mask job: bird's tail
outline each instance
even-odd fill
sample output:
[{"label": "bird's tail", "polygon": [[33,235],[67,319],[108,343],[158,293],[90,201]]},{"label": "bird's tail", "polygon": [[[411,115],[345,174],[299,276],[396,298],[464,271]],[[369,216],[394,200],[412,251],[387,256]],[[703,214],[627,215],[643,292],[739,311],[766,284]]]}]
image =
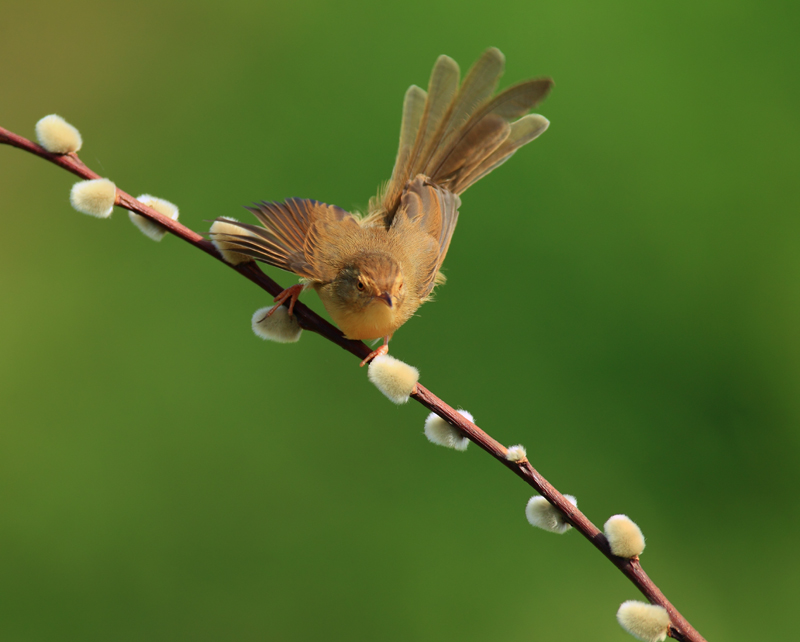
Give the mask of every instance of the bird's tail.
[{"label": "bird's tail", "polygon": [[385,212],[395,212],[407,182],[419,174],[427,176],[432,182],[458,194],[508,159],[520,147],[543,133],[550,123],[543,116],[527,113],[547,95],[553,84],[551,79],[545,78],[523,81],[492,97],[504,68],[504,56],[497,48],[490,48],[476,61],[459,88],[460,71],[456,62],[447,56],[440,56],[433,69],[427,93],[416,86],[411,86],[405,96],[399,148],[392,176],[383,193],[380,204]]}]

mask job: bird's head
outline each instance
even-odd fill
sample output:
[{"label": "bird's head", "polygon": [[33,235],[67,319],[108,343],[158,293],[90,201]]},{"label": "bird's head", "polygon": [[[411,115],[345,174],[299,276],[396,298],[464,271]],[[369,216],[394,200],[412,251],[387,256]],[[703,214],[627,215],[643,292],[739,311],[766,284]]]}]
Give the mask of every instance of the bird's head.
[{"label": "bird's head", "polygon": [[391,256],[384,254],[366,254],[341,270],[336,280],[336,290],[342,302],[350,307],[357,309],[362,309],[374,303],[385,305],[392,309],[398,308],[405,299],[405,288],[403,274],[399,264]]}]

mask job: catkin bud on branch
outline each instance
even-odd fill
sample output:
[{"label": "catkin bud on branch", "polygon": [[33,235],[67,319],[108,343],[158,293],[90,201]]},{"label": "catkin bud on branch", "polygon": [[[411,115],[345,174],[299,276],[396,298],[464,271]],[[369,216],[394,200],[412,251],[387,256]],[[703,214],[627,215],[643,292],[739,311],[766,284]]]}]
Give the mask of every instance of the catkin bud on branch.
[{"label": "catkin bud on branch", "polygon": [[[566,521],[561,511],[547,501],[545,497],[539,495],[531,497],[526,507],[526,517],[531,525],[555,533],[562,534],[571,529],[571,525]],[[575,497],[570,495],[563,495],[568,501],[577,507],[577,501]]]},{"label": "catkin bud on branch", "polygon": [[527,460],[527,455],[525,447],[521,445],[516,445],[508,447],[506,455],[506,460],[517,463],[522,462]]},{"label": "catkin bud on branch", "polygon": [[621,515],[615,515],[608,519],[604,526],[604,532],[610,546],[612,553],[620,557],[631,558],[636,557],[642,553],[645,547],[645,541],[642,532],[638,526],[626,516]]},{"label": "catkin bud on branch", "polygon": [[112,213],[116,197],[116,187],[113,182],[104,178],[91,180],[85,180],[74,184],[71,190],[70,197],[71,206],[80,212],[99,218],[108,218]]},{"label": "catkin bud on branch", "polygon": [[56,114],[51,114],[41,119],[36,123],[35,131],[38,142],[48,152],[56,154],[64,154],[77,152],[82,147],[82,138],[79,131],[72,125]]},{"label": "catkin bud on branch", "polygon": [[419,370],[389,355],[379,355],[370,362],[368,369],[368,378],[384,395],[396,404],[403,404],[407,402],[419,379]]},{"label": "catkin bud on branch", "polygon": [[[460,451],[466,450],[470,442],[459,430],[434,413],[430,413],[426,419],[425,423],[424,432],[429,441],[437,445],[454,449]],[[468,420],[473,423],[473,416],[467,410],[456,411]]]},{"label": "catkin bud on branch", "polygon": [[294,316],[289,316],[286,306],[278,306],[269,317],[265,316],[273,307],[265,307],[258,310],[253,314],[251,323],[253,331],[260,338],[280,343],[292,343],[298,341],[302,333],[302,329]]},{"label": "catkin bud on branch", "polygon": [[[158,223],[136,213],[131,211],[129,215],[130,220],[145,236],[157,242],[161,241],[167,233],[167,229]],[[155,210],[161,214],[177,222],[179,215],[179,211],[177,206],[170,202],[147,194],[137,197],[137,200]]]},{"label": "catkin bud on branch", "polygon": [[663,607],[632,600],[622,603],[617,613],[618,622],[628,633],[644,642],[661,642],[666,639],[670,624],[669,614]]}]

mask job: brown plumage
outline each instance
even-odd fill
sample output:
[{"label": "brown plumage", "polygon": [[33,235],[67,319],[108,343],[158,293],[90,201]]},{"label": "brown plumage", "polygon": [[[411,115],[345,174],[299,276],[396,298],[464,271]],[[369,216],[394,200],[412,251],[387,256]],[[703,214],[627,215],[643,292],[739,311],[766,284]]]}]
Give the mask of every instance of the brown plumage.
[{"label": "brown plumage", "polygon": [[315,288],[332,319],[350,339],[384,338],[384,344],[361,363],[388,351],[388,340],[430,296],[436,284],[445,281],[440,271],[458,218],[459,197],[468,187],[508,159],[517,149],[540,135],[550,123],[542,116],[526,113],[545,97],[553,84],[550,79],[527,80],[492,97],[505,64],[501,51],[491,48],[478,59],[459,88],[459,67],[450,57],[440,56],[433,69],[427,93],[415,85],[410,87],[405,96],[398,154],[390,181],[370,203],[367,216],[352,215],[338,207],[306,199],[291,198],[282,203],[263,202],[248,208],[262,225],[226,222],[241,228],[242,234],[214,234],[211,238],[242,254],[302,276],[307,285],[290,287],[276,299],[276,306],[290,299],[290,310],[303,287]]}]

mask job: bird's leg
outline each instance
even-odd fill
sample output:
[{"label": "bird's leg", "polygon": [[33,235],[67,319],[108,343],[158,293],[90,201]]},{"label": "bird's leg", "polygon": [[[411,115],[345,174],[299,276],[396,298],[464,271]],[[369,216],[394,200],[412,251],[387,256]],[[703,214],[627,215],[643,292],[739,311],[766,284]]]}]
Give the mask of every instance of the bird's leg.
[{"label": "bird's leg", "polygon": [[304,284],[296,284],[284,290],[277,296],[274,299],[275,304],[260,321],[262,321],[269,317],[288,299],[290,299],[289,307],[288,310],[289,316],[292,316],[294,307],[300,295],[307,286]]},{"label": "bird's leg", "polygon": [[365,359],[360,362],[360,367],[362,367],[371,361],[378,356],[384,355],[388,354],[388,345],[391,335],[384,337],[384,343],[377,349],[372,351]]}]

